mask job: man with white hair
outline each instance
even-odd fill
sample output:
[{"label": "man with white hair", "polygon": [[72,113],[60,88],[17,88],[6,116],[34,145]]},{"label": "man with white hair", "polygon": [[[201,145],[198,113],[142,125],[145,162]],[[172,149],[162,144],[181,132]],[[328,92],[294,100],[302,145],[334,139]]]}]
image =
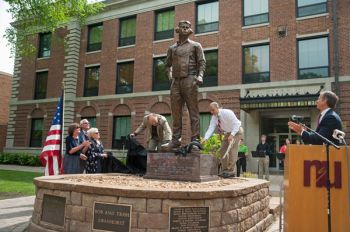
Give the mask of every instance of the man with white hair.
[{"label": "man with white hair", "polygon": [[[90,125],[88,120],[86,119],[82,119],[80,122],[80,128],[81,128],[79,136],[79,142],[81,143],[85,141],[89,141],[89,136],[88,138],[87,132],[90,128]],[[80,172],[83,173],[85,169],[86,165],[86,160],[80,160]]]},{"label": "man with white hair", "polygon": [[201,143],[204,143],[211,137],[216,127],[220,134],[223,134],[224,136],[221,146],[220,153],[222,155],[221,164],[221,173],[218,174],[225,178],[231,177],[235,176],[236,170],[236,163],[238,156],[238,148],[239,142],[243,136],[243,130],[241,126],[241,121],[237,119],[236,115],[232,110],[220,108],[218,102],[213,102],[209,104],[209,109],[212,116],[209,127]]},{"label": "man with white hair", "polygon": [[143,117],[143,121],[140,126],[136,129],[134,133],[131,134],[131,136],[136,136],[146,129],[147,135],[148,150],[159,150],[162,144],[168,143],[171,140],[172,136],[172,131],[165,117],[161,115],[153,113],[151,113]]}]

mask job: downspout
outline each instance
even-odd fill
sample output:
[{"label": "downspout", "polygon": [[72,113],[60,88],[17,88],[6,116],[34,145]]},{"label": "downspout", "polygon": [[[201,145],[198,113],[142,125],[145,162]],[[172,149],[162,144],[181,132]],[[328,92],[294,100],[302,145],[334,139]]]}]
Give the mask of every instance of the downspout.
[{"label": "downspout", "polygon": [[[338,97],[340,97],[339,76],[339,56],[338,37],[338,26],[337,7],[337,0],[333,0],[332,8],[333,10],[332,14],[333,24],[333,58],[334,68],[335,88],[335,92]],[[340,113],[339,112],[339,102],[336,106],[336,112]]]}]

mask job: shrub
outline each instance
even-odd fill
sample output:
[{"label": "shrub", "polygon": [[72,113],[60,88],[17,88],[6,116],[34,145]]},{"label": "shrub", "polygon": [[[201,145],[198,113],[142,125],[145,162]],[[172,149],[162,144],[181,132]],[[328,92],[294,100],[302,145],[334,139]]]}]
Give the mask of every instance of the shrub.
[{"label": "shrub", "polygon": [[11,164],[27,166],[41,166],[40,160],[39,159],[39,155],[35,155],[26,153],[0,153],[0,164]]},{"label": "shrub", "polygon": [[217,134],[215,134],[209,138],[203,146],[203,148],[202,152],[205,153],[213,155],[218,159],[219,159],[221,158],[220,151],[221,146],[221,142],[223,138],[223,135]]}]

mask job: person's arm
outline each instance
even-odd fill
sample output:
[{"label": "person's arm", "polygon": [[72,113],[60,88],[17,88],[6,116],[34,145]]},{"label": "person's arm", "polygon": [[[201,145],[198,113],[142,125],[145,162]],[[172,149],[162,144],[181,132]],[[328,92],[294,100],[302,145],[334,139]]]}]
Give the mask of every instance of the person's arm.
[{"label": "person's arm", "polygon": [[145,130],[145,129],[147,126],[147,122],[148,118],[146,117],[144,117],[143,121],[139,127],[137,128],[133,134],[136,136],[144,130]]},{"label": "person's arm", "polygon": [[216,127],[216,125],[217,119],[212,116],[208,129],[205,134],[204,139],[205,141],[211,137]]},{"label": "person's arm", "polygon": [[[96,157],[103,158],[101,157],[105,157],[109,156],[104,152],[104,150],[103,146],[101,142],[100,143],[99,145],[97,143],[97,141],[94,141],[96,142],[91,144],[90,155],[94,155]],[[97,147],[100,146],[101,148],[100,150],[99,147]]]},{"label": "person's arm", "polygon": [[170,79],[168,80],[172,80],[173,76],[172,78],[172,59],[173,61],[172,54],[172,48],[170,47],[167,52],[167,56],[166,58],[165,65],[166,69],[165,69],[167,77]]},{"label": "person's arm", "polygon": [[235,114],[232,110],[228,111],[227,111],[229,115],[230,119],[230,120],[233,124],[232,130],[231,133],[232,136],[235,136],[239,130],[241,125],[241,121],[239,120],[238,119]]},{"label": "person's arm", "polygon": [[269,144],[267,142],[265,143],[266,145],[266,155],[268,155],[272,154],[272,152]]},{"label": "person's arm", "polygon": [[86,153],[89,148],[89,146],[84,146],[81,152],[82,154],[86,154]]},{"label": "person's arm", "polygon": [[285,153],[286,151],[286,145],[284,145],[280,148],[279,153]]},{"label": "person's arm", "polygon": [[77,146],[71,148],[68,152],[69,154],[73,154],[77,152],[78,151],[82,150],[84,147],[88,147],[90,144],[90,142],[88,141],[84,141],[84,142]]},{"label": "person's arm", "polygon": [[166,141],[170,141],[172,138],[172,131],[167,121],[168,120],[164,120],[163,127],[163,140]]},{"label": "person's arm", "polygon": [[246,158],[248,155],[249,150],[247,146],[245,144],[245,149],[244,152]]},{"label": "person's arm", "polygon": [[198,74],[196,78],[198,83],[203,83],[203,78],[206,66],[206,62],[205,57],[203,50],[203,49],[200,43],[197,44],[199,45],[195,47],[196,49],[196,54],[198,66]]},{"label": "person's arm", "polygon": [[[324,137],[330,140],[332,140],[332,138],[333,130],[338,127],[339,122],[338,121],[333,115],[329,115],[322,119],[321,125],[320,125],[318,133]],[[304,142],[315,145],[319,145],[323,144],[323,141],[319,136],[312,132],[304,131],[302,134],[302,138]]]}]

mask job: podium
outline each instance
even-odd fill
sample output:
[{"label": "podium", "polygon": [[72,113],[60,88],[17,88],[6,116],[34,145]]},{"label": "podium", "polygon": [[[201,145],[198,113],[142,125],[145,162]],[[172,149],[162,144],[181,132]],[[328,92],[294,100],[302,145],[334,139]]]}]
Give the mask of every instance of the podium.
[{"label": "podium", "polygon": [[[328,227],[327,220],[327,207],[326,170],[326,146],[306,145],[294,145],[290,144],[287,148],[284,167],[284,185],[285,189],[284,200],[284,231],[295,232],[293,231],[304,232],[313,231],[322,232],[326,232]],[[341,147],[340,151],[330,146],[330,172],[331,194],[331,219],[332,231],[341,232],[349,231],[350,225],[350,208],[348,198],[348,182],[346,152],[345,147]]]}]

